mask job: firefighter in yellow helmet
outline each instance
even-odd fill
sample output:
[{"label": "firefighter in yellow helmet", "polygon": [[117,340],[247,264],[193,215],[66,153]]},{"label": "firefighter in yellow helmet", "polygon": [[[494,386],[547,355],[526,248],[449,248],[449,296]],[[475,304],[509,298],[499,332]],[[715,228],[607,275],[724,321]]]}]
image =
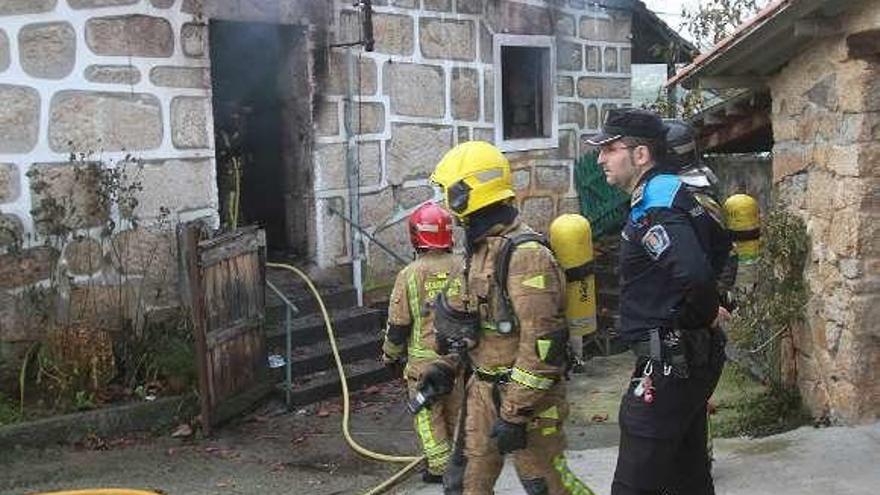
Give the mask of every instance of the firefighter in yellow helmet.
[{"label": "firefighter in yellow helmet", "polygon": [[539,235],[518,219],[509,162],[495,146],[485,142],[466,142],[455,147],[440,161],[430,179],[442,189],[447,206],[465,230],[466,250],[462,288],[459,297],[443,293],[437,299],[434,316],[440,352],[467,347],[465,361],[473,372],[465,388],[463,459],[455,458],[444,479],[446,493],[491,494],[507,453],[512,455],[519,479],[528,495],[587,494],[593,493],[569,470],[564,455],[565,438],[562,429],[568,411],[564,381],[568,336],[565,317],[565,281],[563,272]]},{"label": "firefighter in yellow helmet", "polygon": [[[416,252],[416,259],[399,272],[391,296],[385,340],[383,344],[383,360],[397,375],[402,367],[412,405],[416,397],[422,397],[410,408],[415,415],[414,425],[427,461],[423,479],[427,483],[440,483],[451,454],[455,421],[462,399],[461,387],[455,386],[457,363],[442,359],[437,355],[432,313],[428,306],[439,290],[445,290],[453,295],[457,294],[461,284],[460,279],[450,279],[450,274],[460,272],[461,256],[452,254],[453,238],[453,219],[447,211],[433,203],[424,203],[409,216],[409,227],[411,243]],[[419,396],[419,384],[428,381],[435,387],[431,394]]]}]

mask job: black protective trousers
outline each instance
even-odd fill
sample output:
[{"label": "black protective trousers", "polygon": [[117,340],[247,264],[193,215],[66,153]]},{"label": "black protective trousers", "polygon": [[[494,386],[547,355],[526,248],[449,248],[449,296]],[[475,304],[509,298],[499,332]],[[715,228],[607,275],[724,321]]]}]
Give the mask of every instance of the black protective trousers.
[{"label": "black protective trousers", "polygon": [[[711,473],[711,463],[707,451],[707,401],[714,391],[724,365],[724,337],[720,330],[710,330],[705,335],[712,338],[700,338],[700,345],[711,346],[710,351],[695,359],[689,356],[689,377],[677,378],[672,374],[664,375],[662,365],[655,363],[652,375],[654,390],[654,401],[650,404],[632,394],[638,382],[632,380],[622,399],[619,415],[621,431],[619,453],[611,491],[611,495],[711,495],[715,494]],[[636,362],[632,378],[640,378],[643,374],[648,357],[639,357]]]}]

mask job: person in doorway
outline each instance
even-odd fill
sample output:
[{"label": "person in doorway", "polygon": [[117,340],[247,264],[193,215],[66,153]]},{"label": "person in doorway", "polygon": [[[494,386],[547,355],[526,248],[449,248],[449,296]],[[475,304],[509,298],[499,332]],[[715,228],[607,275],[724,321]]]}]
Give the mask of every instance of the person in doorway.
[{"label": "person in doorway", "polygon": [[568,334],[564,312],[565,278],[550,249],[541,242],[541,238],[518,218],[509,162],[496,147],[486,142],[465,142],[450,150],[436,167],[430,179],[441,188],[447,206],[465,230],[466,250],[462,287],[458,298],[443,293],[435,305],[435,319],[441,347],[467,349],[465,361],[473,371],[466,387],[463,421],[463,469],[449,469],[443,483],[446,494],[491,495],[507,454],[511,454],[521,483],[529,495],[593,494],[569,469],[565,460],[563,424],[568,414],[564,376],[568,355]]},{"label": "person in doorway", "polygon": [[411,401],[419,394],[419,384],[429,375],[435,380],[445,380],[446,393],[415,411],[415,429],[427,460],[423,481],[431,483],[440,483],[450,457],[455,420],[460,406],[462,393],[459,387],[455,387],[455,363],[444,362],[437,353],[432,313],[430,303],[441,289],[456,294],[461,282],[450,277],[461,263],[461,257],[452,253],[453,241],[453,220],[450,214],[439,205],[428,202],[416,209],[408,219],[411,244],[416,252],[416,259],[398,273],[391,296],[388,313],[388,321],[383,348],[383,360],[395,375],[404,375]]},{"label": "person in doorway", "polygon": [[724,364],[724,336],[717,326],[719,306],[715,252],[726,256],[730,249],[729,239],[716,239],[706,234],[710,229],[707,224],[714,221],[677,176],[660,166],[665,160],[667,131],[658,115],[641,109],[616,109],[609,112],[601,132],[588,141],[599,148],[599,161],[608,183],[631,194],[631,210],[623,230],[620,250],[621,314],[620,334],[630,345],[636,357],[631,381],[622,398],[619,415],[621,433],[618,459],[611,490],[612,495],[658,495],[664,493],[703,495],[714,493],[706,442],[706,404],[716,385]]}]

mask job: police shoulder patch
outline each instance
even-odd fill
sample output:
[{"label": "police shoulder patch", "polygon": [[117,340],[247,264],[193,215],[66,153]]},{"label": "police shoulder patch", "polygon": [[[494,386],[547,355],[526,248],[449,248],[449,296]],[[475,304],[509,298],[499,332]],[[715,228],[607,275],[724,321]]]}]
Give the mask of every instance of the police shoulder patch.
[{"label": "police shoulder patch", "polygon": [[649,228],[642,238],[642,243],[648,253],[653,260],[658,260],[663,253],[668,249],[671,243],[668,233],[662,225],[655,225]]}]

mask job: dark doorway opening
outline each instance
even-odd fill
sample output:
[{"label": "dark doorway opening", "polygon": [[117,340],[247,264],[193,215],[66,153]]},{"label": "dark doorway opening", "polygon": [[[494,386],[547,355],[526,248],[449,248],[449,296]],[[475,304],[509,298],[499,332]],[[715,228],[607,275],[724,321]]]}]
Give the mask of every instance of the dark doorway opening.
[{"label": "dark doorway opening", "polygon": [[220,196],[221,225],[228,228],[256,224],[265,228],[269,252],[288,257],[303,256],[307,247],[307,228],[303,223],[304,211],[301,203],[309,186],[302,179],[302,161],[307,133],[298,131],[309,128],[310,117],[307,79],[308,57],[304,28],[297,26],[211,20],[209,28],[218,189]]}]

